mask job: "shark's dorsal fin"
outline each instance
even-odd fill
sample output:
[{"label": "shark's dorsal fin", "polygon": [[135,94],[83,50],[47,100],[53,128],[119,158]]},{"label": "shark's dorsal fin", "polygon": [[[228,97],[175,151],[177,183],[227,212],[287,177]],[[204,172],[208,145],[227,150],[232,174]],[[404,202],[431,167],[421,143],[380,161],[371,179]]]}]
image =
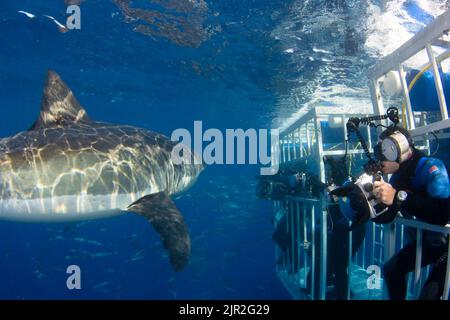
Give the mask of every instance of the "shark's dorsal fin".
[{"label": "shark's dorsal fin", "polygon": [[56,72],[49,70],[47,74],[47,78],[43,96],[42,99],[39,117],[31,127],[30,130],[34,130],[57,126],[64,126],[71,123],[86,123],[91,121],[88,116],[85,110],[79,103],[70,89],[59,76]]}]

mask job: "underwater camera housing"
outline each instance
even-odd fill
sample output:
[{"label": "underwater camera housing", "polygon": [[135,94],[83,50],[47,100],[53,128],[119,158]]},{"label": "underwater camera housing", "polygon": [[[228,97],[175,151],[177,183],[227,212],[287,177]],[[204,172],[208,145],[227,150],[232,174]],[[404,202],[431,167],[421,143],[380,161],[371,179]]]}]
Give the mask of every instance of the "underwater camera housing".
[{"label": "underwater camera housing", "polygon": [[372,176],[364,172],[355,182],[350,181],[346,182],[343,186],[335,189],[330,192],[330,195],[340,198],[338,202],[341,209],[342,214],[352,221],[351,230],[356,226],[371,220],[375,219],[387,211],[388,207],[376,198],[373,192],[375,181],[382,181],[382,176],[377,174]]},{"label": "underwater camera housing", "polygon": [[[359,129],[360,124],[368,125],[374,127],[378,127],[373,121],[388,119],[393,122],[392,127],[387,130],[389,137],[384,137],[381,139],[391,138],[390,135],[396,132],[395,130],[399,121],[398,108],[392,107],[387,110],[385,115],[360,118],[350,118],[346,124],[348,134],[346,144],[346,152],[344,161],[347,154],[348,141],[350,137],[351,133],[355,133],[359,140],[364,151],[368,161],[364,166],[365,173],[356,179],[345,182],[343,186],[336,188],[329,192],[331,196],[340,198],[338,200],[342,213],[352,222],[350,229],[369,220],[375,219],[387,211],[388,207],[377,199],[373,191],[375,181],[382,181],[381,162],[384,158],[381,155],[383,148],[387,148],[381,141],[375,151],[375,160],[371,155],[366,142]],[[402,148],[400,153],[403,154]]]}]

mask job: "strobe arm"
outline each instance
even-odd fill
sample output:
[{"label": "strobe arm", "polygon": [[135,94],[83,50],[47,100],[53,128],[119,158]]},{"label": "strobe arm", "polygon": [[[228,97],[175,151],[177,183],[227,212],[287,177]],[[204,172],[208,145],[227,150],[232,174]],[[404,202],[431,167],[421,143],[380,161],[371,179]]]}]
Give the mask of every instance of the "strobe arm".
[{"label": "strobe arm", "polygon": [[353,117],[348,120],[347,125],[347,131],[350,132],[354,132],[358,129],[360,124],[368,125],[370,126],[374,126],[374,121],[378,121],[388,119],[396,125],[399,123],[399,113],[397,108],[395,107],[389,107],[387,110],[385,115],[381,115],[366,117],[359,118],[357,117]]},{"label": "strobe arm", "polygon": [[350,140],[350,136],[353,131],[355,133],[363,149],[365,154],[368,159],[368,163],[364,167],[366,173],[371,175],[375,174],[380,170],[380,166],[378,162],[373,159],[370,153],[369,149],[365,140],[359,129],[359,125],[362,124],[372,126],[376,125],[372,122],[381,120],[388,119],[393,122],[395,127],[399,121],[399,116],[398,109],[394,107],[389,107],[385,115],[380,115],[360,118],[356,117],[351,118],[348,120],[346,125],[347,129],[347,141]]}]

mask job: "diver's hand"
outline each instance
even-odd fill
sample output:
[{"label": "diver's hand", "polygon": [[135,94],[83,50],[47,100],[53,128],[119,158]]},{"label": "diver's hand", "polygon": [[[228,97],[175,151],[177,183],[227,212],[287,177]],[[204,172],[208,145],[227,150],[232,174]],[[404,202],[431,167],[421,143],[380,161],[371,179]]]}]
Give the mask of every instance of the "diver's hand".
[{"label": "diver's hand", "polygon": [[392,185],[386,182],[382,181],[375,181],[374,184],[374,188],[373,192],[376,198],[381,201],[384,205],[390,206],[393,204],[396,193],[396,189],[392,187]]}]

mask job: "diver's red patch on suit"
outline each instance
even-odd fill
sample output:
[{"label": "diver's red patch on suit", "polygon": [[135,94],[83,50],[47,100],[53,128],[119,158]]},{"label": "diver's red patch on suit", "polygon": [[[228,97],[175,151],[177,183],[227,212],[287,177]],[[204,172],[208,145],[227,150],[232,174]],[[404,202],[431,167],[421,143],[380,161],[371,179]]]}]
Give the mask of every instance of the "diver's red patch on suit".
[{"label": "diver's red patch on suit", "polygon": [[437,166],[435,165],[433,165],[433,166],[429,168],[429,172],[430,174],[434,172],[439,170]]}]

